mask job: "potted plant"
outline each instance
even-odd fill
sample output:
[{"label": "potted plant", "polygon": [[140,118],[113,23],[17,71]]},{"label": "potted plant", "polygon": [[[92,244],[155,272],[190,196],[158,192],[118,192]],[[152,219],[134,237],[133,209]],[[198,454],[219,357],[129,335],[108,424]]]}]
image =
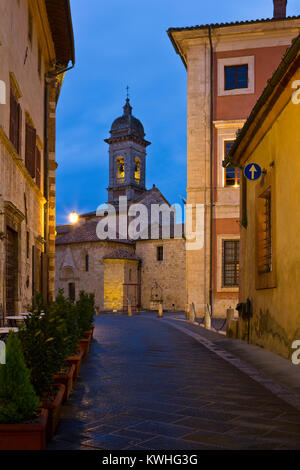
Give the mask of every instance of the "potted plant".
[{"label": "potted plant", "polygon": [[47,429],[47,438],[51,439],[58,423],[66,387],[62,384],[55,384],[54,376],[61,368],[65,360],[67,352],[66,327],[64,322],[60,315],[57,314],[54,303],[43,307],[44,315],[41,317],[41,305],[37,304],[35,309],[30,310],[34,313],[24,320],[25,326],[21,329],[19,333],[26,363],[30,370],[32,383],[37,394],[43,402],[43,407],[49,410]]},{"label": "potted plant", "polygon": [[38,397],[30,381],[30,372],[27,367],[23,355],[21,342],[14,333],[10,333],[6,345],[6,365],[0,365],[0,450],[44,450],[46,446],[46,427],[48,414],[47,410],[39,408],[40,402]]},{"label": "potted plant", "polygon": [[69,300],[64,297],[64,293],[63,289],[60,289],[56,298],[55,303],[55,307],[57,314],[61,316],[64,320],[65,327],[66,347],[67,354],[66,361],[67,365],[74,366],[73,380],[76,380],[79,374],[83,353],[78,344],[79,339],[81,335],[81,329],[79,326],[79,320],[78,311],[75,304],[71,303]]},{"label": "potted plant", "polygon": [[66,362],[57,374],[54,375],[54,380],[56,384],[63,384],[65,387],[65,392],[63,398],[63,402],[67,401],[69,398],[73,388],[73,383],[75,371],[75,364],[71,364],[66,361]]},{"label": "potted plant", "polygon": [[79,345],[83,352],[83,358],[88,354],[90,342],[91,342],[93,334],[93,330],[92,328],[95,311],[94,294],[88,294],[81,290],[78,300],[75,305],[78,316],[78,322],[81,333],[81,336],[79,341]]}]

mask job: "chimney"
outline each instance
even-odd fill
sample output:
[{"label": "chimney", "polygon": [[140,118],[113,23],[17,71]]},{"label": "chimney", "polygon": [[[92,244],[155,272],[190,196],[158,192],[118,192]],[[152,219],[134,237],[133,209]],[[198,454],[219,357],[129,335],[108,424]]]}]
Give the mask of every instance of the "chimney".
[{"label": "chimney", "polygon": [[286,12],[287,4],[287,0],[273,0],[274,4],[274,19],[277,19],[286,18]]}]

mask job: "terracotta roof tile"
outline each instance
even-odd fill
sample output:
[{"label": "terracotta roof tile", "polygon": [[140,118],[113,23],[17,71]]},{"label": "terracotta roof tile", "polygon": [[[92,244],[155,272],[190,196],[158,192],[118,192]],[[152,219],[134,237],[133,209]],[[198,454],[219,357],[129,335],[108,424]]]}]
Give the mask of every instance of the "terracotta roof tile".
[{"label": "terracotta roof tile", "polygon": [[214,28],[220,28],[234,26],[247,25],[259,23],[267,23],[274,22],[291,20],[300,18],[300,14],[296,16],[291,16],[283,18],[269,18],[252,20],[240,21],[236,21],[221,23],[215,23],[199,25],[192,26],[186,27],[172,27],[167,30],[168,33],[176,32],[181,31],[186,31],[199,30],[208,29],[209,27]]},{"label": "terracotta roof tile", "polygon": [[[67,233],[60,235],[56,238],[56,245],[61,245],[74,243],[93,242],[97,242],[102,241],[97,237],[96,229],[98,221],[97,220],[93,220],[88,222],[73,226],[72,225]],[[116,241],[120,243],[133,244],[130,240],[112,239],[106,241]]]}]

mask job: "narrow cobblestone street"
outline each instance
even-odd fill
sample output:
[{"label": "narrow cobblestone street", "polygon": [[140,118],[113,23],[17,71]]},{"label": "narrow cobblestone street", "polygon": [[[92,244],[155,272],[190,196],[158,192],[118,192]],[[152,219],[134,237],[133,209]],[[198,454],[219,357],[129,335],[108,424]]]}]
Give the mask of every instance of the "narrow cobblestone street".
[{"label": "narrow cobblestone street", "polygon": [[188,336],[150,314],[132,317],[116,315],[103,315],[96,318],[94,339],[89,356],[82,364],[80,377],[74,388],[70,401],[64,406],[61,421],[55,437],[47,449],[84,450],[119,450],[124,449],[169,450],[234,449],[300,449],[300,413],[259,384]]}]

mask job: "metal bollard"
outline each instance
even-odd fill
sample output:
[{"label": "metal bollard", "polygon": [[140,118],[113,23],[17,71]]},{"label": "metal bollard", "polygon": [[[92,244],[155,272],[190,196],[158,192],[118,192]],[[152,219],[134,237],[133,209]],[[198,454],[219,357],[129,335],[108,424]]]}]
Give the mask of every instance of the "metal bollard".
[{"label": "metal bollard", "polygon": [[191,307],[189,311],[189,321],[193,323],[195,320],[196,314],[195,310],[195,306],[193,302],[192,301]]},{"label": "metal bollard", "polygon": [[130,302],[128,304],[128,316],[131,317],[132,317],[132,306]]},{"label": "metal bollard", "polygon": [[227,323],[229,326],[232,321],[233,321],[234,317],[234,309],[230,307],[226,311]]},{"label": "metal bollard", "polygon": [[211,320],[210,311],[208,310],[205,311],[204,321],[204,325],[206,329],[211,329]]},{"label": "metal bollard", "polygon": [[159,304],[158,313],[158,318],[163,318],[163,307],[162,303]]},{"label": "metal bollard", "polygon": [[186,304],[185,311],[185,315],[186,319],[189,319],[190,310],[189,308],[189,304]]}]

